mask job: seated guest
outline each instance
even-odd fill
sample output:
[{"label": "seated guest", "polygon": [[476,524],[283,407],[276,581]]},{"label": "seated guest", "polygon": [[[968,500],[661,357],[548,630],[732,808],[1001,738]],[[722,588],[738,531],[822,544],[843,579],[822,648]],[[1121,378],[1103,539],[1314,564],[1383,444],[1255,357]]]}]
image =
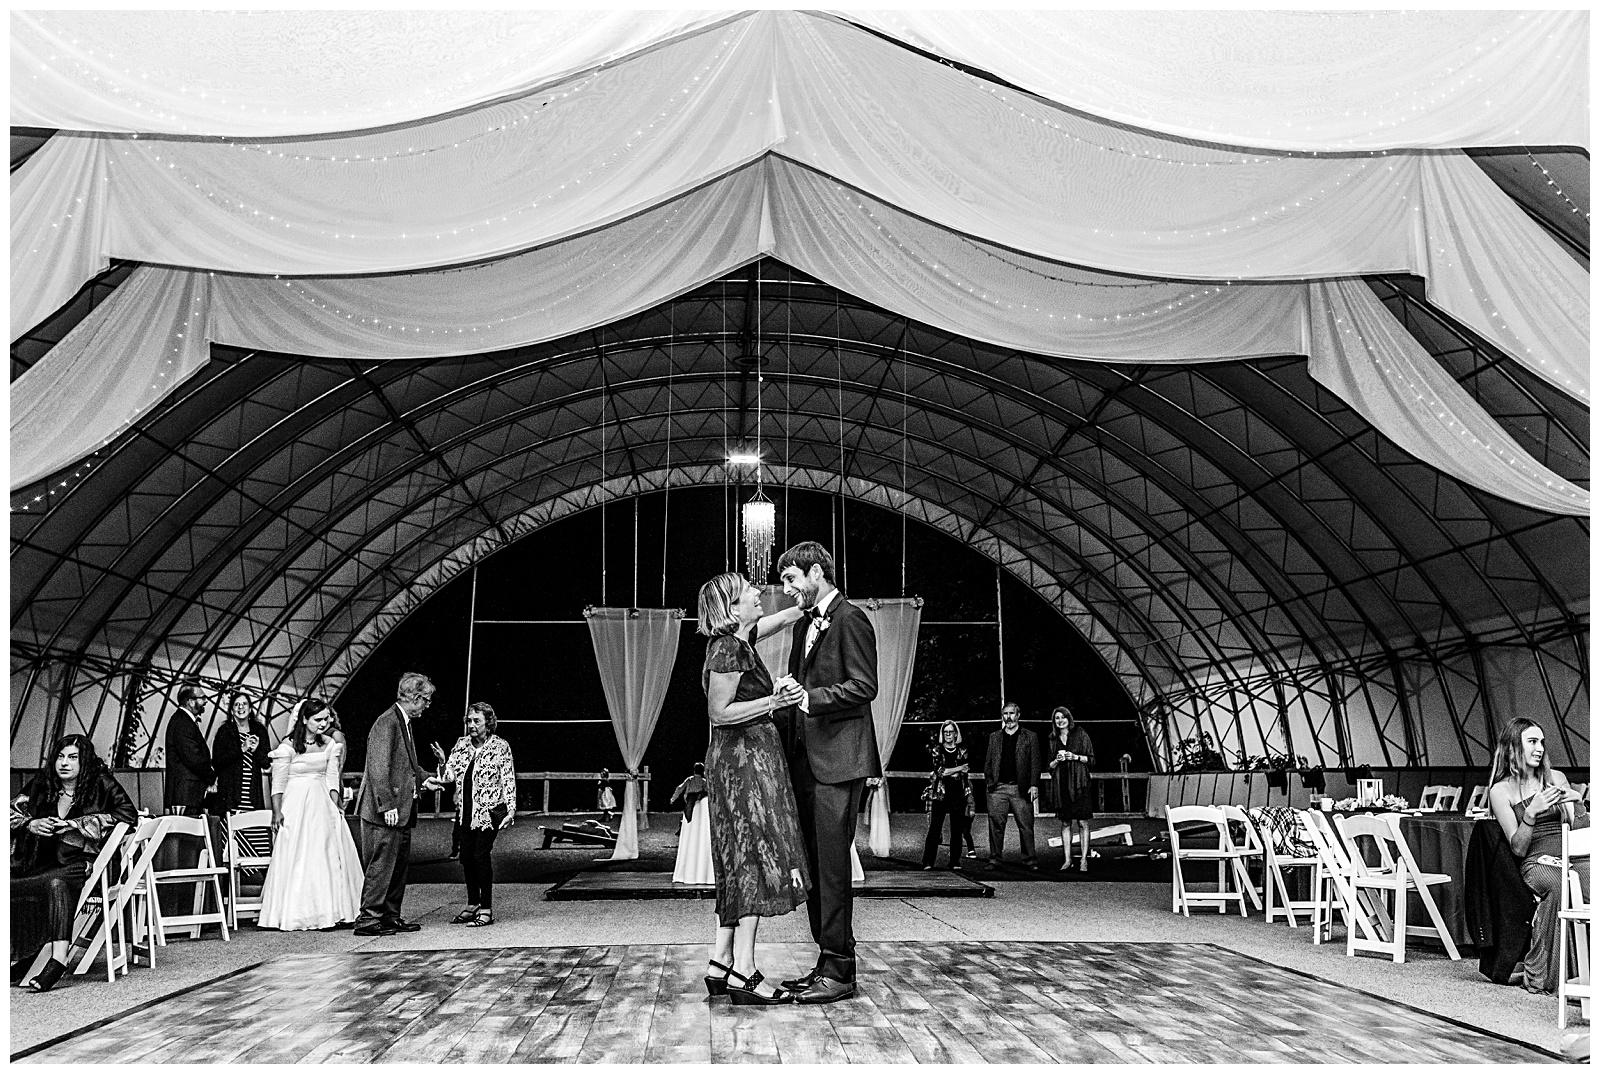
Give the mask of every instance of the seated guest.
[{"label": "seated guest", "polygon": [[44,770],[35,775],[12,806],[13,866],[11,885],[11,939],[13,980],[35,991],[49,991],[63,975],[68,961],[78,900],[93,862],[116,823],[137,824],[135,804],[98,757],[89,738],[74,733],[57,741]]},{"label": "seated guest", "polygon": [[[491,851],[498,831],[514,824],[516,805],[516,781],[512,755],[508,743],[494,733],[498,723],[492,706],[480,701],[469,706],[466,721],[468,734],[457,741],[447,759],[442,759],[439,775],[424,781],[424,787],[442,789],[445,783],[454,780],[456,801],[461,812],[461,855],[467,890],[467,905],[452,922],[477,927],[493,924]],[[436,755],[442,753],[435,744]]]},{"label": "seated guest", "polygon": [[263,774],[270,766],[268,735],[265,727],[253,714],[249,700],[237,692],[231,699],[228,710],[230,718],[219,728],[213,740],[212,755],[216,773],[220,811],[225,814],[267,808],[263,791]]},{"label": "seated guest", "polygon": [[[1566,881],[1561,872],[1562,824],[1578,828],[1588,827],[1589,820],[1580,799],[1563,774],[1549,767],[1542,729],[1532,721],[1519,717],[1508,722],[1497,741],[1490,778],[1489,806],[1509,841],[1513,855],[1520,859],[1522,880],[1539,900],[1534,916],[1529,947],[1524,960],[1523,986],[1532,993],[1554,993],[1558,966],[1554,957],[1558,928],[1559,886]],[[1589,862],[1574,862],[1587,902],[1589,890]]]}]

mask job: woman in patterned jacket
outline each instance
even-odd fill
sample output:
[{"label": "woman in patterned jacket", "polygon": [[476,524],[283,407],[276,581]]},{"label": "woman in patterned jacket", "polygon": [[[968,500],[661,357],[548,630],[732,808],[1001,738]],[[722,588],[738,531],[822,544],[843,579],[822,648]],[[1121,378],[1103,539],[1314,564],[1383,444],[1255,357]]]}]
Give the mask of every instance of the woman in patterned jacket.
[{"label": "woman in patterned jacket", "polygon": [[462,842],[460,855],[467,887],[467,906],[453,919],[453,923],[479,927],[492,924],[492,848],[498,831],[514,824],[516,804],[515,771],[510,747],[504,739],[494,734],[497,722],[493,707],[480,701],[469,706],[466,723],[468,734],[458,741],[442,764],[437,781],[438,786],[454,779],[456,805],[461,814]]}]

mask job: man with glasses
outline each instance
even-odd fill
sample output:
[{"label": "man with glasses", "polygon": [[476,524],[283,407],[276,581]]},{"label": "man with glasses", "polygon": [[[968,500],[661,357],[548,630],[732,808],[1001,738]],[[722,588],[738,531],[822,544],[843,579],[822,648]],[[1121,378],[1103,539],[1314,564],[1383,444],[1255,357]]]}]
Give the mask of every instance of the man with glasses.
[{"label": "man with glasses", "polygon": [[989,852],[987,868],[996,869],[1001,861],[1007,815],[1016,817],[1024,862],[1029,869],[1037,871],[1033,825],[1040,780],[1040,749],[1037,737],[1032,730],[1020,729],[1020,705],[1007,701],[1002,708],[1002,728],[989,736],[984,764],[989,827]]},{"label": "man with glasses", "polygon": [[396,703],[376,719],[369,734],[364,772],[358,802],[364,875],[360,914],[353,931],[359,936],[382,936],[417,931],[422,927],[401,917],[412,832],[416,824],[419,792],[427,775],[420,766],[410,724],[429,706],[436,687],[425,675],[407,671],[399,680]]},{"label": "man with glasses", "polygon": [[211,755],[198,722],[205,712],[207,699],[198,683],[187,682],[179,687],[176,697],[178,707],[169,718],[165,736],[166,767],[163,792],[164,813],[198,816],[202,813],[206,794],[215,777]]}]

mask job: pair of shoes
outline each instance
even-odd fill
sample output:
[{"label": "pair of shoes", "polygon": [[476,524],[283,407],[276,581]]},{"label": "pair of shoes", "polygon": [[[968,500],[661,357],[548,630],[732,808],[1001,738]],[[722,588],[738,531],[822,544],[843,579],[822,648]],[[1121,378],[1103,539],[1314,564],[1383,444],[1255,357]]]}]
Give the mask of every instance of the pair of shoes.
[{"label": "pair of shoes", "polygon": [[985,868],[991,870],[997,869],[999,862],[995,859],[991,858],[986,863]]},{"label": "pair of shoes", "polygon": [[410,933],[420,931],[422,927],[420,924],[406,921],[397,917],[388,923],[391,928],[397,932]]},{"label": "pair of shoes", "polygon": [[467,907],[457,914],[451,921],[452,924],[469,924],[474,920],[478,912],[478,907],[474,905]]},{"label": "pair of shoes", "polygon": [[52,957],[35,977],[23,983],[23,987],[35,992],[48,992],[54,987],[66,970],[66,965]]},{"label": "pair of shoes", "polygon": [[796,1001],[802,1004],[818,1004],[836,1002],[847,998],[855,994],[855,984],[820,975],[804,992],[798,994]]},{"label": "pair of shoes", "polygon": [[782,987],[778,987],[769,995],[759,992],[755,989],[764,979],[762,973],[758,970],[747,976],[731,969],[728,975],[727,994],[734,1005],[779,1005],[793,1003],[795,999],[794,995]]},{"label": "pair of shoes", "polygon": [[353,934],[361,937],[386,936],[394,935],[399,931],[387,922],[379,921],[371,924],[358,926],[353,929]]},{"label": "pair of shoes", "polygon": [[488,908],[483,908],[478,910],[474,919],[467,923],[469,927],[482,927],[494,924],[494,917],[492,911]]},{"label": "pair of shoes", "polygon": [[801,977],[780,981],[781,985],[785,990],[796,993],[806,990],[818,979],[820,975],[818,970],[814,968]]},{"label": "pair of shoes", "polygon": [[1026,862],[1026,868],[1030,871],[1038,872],[1040,868],[1037,862]]},{"label": "pair of shoes", "polygon": [[731,968],[714,960],[708,960],[709,968],[722,971],[720,975],[705,974],[704,980],[709,997],[714,997],[728,994],[728,977],[731,972]]}]

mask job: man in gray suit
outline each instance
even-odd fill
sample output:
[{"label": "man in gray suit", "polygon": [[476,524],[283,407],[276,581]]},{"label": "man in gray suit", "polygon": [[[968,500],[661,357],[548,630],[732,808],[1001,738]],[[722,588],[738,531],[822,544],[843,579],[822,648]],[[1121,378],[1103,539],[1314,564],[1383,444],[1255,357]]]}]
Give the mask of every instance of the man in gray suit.
[{"label": "man in gray suit", "polygon": [[429,705],[435,689],[431,681],[421,673],[407,672],[400,677],[396,703],[376,719],[369,734],[363,779],[358,802],[364,879],[359,916],[354,931],[358,936],[380,936],[420,930],[420,925],[405,921],[399,914],[404,896],[412,830],[416,825],[418,796],[426,775],[419,765],[410,725]]}]

